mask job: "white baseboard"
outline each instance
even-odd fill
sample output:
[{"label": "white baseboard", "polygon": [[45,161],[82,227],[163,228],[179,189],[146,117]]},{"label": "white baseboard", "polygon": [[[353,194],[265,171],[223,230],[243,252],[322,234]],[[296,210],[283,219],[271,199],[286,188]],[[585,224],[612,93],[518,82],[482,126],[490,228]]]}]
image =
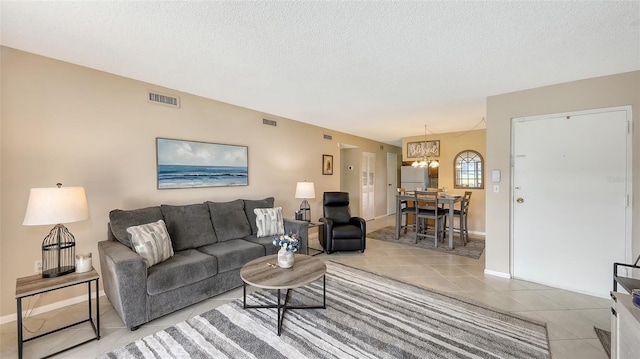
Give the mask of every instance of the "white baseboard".
[{"label": "white baseboard", "polygon": [[[35,308],[29,315],[32,316],[48,312],[57,309],[61,308],[75,304],[85,302],[87,299],[87,295],[83,295],[64,300]],[[0,324],[8,323],[17,320],[16,313],[0,317]],[[105,296],[103,289],[98,293],[101,297]],[[91,294],[91,298],[95,298],[95,293],[94,290]],[[23,316],[27,313],[28,309],[23,311]],[[23,309],[24,307],[24,299],[23,301]]]},{"label": "white baseboard", "polygon": [[484,274],[495,276],[508,279],[511,279],[511,275],[508,273],[501,272],[485,269],[484,272]]}]

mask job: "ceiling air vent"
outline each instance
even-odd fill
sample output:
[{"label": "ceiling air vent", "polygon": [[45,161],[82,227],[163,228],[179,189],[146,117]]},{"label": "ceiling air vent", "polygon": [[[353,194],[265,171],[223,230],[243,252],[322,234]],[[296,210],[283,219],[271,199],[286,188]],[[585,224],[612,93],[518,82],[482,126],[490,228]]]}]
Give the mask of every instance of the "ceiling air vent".
[{"label": "ceiling air vent", "polygon": [[328,140],[332,140],[332,135],[324,134],[323,137],[324,139]]},{"label": "ceiling air vent", "polygon": [[180,108],[180,104],[179,97],[161,93],[154,91],[148,90],[148,101],[154,103],[162,104],[168,106],[176,108]]},{"label": "ceiling air vent", "polygon": [[273,126],[277,126],[277,121],[273,120],[265,119],[263,119],[263,124]]}]

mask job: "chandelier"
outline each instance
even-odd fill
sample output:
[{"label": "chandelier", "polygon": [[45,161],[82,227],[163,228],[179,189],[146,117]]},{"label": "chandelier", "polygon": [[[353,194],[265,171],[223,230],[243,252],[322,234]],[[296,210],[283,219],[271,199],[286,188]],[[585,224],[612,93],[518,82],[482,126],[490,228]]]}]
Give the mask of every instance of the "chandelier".
[{"label": "chandelier", "polygon": [[412,167],[424,168],[428,167],[435,168],[439,166],[439,162],[433,159],[431,155],[433,149],[429,148],[429,144],[427,141],[427,126],[425,123],[425,131],[424,142],[421,148],[422,155],[420,159],[416,160],[412,163]]}]

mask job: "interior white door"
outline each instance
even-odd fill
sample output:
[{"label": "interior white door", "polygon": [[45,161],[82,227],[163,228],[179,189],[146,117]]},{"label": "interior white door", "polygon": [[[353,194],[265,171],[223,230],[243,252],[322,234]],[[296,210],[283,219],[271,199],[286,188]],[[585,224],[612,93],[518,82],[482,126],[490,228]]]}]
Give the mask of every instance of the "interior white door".
[{"label": "interior white door", "polygon": [[626,260],[630,255],[630,212],[628,201],[630,194],[628,179],[631,172],[630,157],[631,136],[629,129],[631,116],[629,108],[624,110],[582,112],[570,114],[513,119],[513,129],[512,248],[514,277],[569,290],[581,292],[606,298],[611,288],[613,262]]},{"label": "interior white door", "polygon": [[393,153],[387,153],[387,215],[395,214],[396,210],[396,205],[395,201],[397,193],[398,183],[398,179],[397,154]]},{"label": "interior white door", "polygon": [[362,151],[362,176],[361,217],[367,220],[374,219],[375,197],[374,199],[375,185],[375,153]]}]

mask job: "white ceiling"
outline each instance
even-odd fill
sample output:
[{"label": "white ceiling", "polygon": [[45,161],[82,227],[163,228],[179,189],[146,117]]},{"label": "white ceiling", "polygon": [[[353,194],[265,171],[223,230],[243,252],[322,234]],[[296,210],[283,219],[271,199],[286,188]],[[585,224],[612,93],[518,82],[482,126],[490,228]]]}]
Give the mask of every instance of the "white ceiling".
[{"label": "white ceiling", "polygon": [[493,95],[558,83],[640,69],[640,1],[580,1],[576,2],[518,1],[468,2],[448,1],[400,2],[270,2],[221,1],[217,2],[94,2],[23,2],[1,1],[1,44],[10,47],[127,77],[399,146],[402,137],[424,134],[425,123],[433,133],[470,130],[485,118],[485,97]]}]

